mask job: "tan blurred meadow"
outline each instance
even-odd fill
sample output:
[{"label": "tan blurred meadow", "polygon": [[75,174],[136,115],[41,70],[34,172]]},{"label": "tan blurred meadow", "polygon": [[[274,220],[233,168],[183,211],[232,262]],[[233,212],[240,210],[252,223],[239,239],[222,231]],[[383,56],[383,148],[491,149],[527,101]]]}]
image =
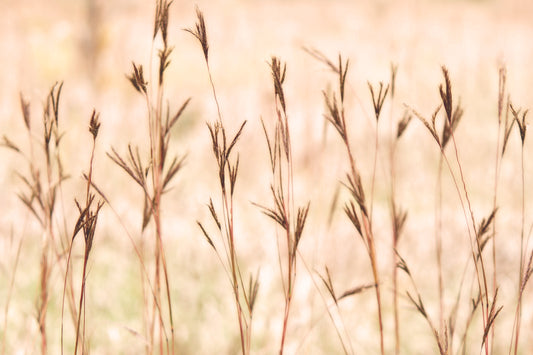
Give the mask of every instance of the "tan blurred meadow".
[{"label": "tan blurred meadow", "polygon": [[[121,354],[528,354],[533,352],[533,290],[528,282],[532,272],[533,184],[533,144],[527,128],[533,101],[533,4],[524,0],[413,0],[397,1],[299,0],[157,1],[139,0],[17,1],[0,1],[0,133],[2,137],[0,181],[0,354],[74,353]],[[203,13],[208,38],[203,38],[197,8]]]}]

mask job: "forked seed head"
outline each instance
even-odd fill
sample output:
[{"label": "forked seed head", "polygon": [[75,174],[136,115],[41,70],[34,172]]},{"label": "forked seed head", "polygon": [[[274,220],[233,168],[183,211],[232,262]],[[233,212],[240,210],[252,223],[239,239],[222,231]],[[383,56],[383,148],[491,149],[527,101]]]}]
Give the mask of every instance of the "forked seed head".
[{"label": "forked seed head", "polygon": [[275,93],[276,98],[278,99],[281,105],[283,112],[286,113],[286,107],[284,93],[283,88],[283,84],[285,79],[286,71],[286,63],[282,64],[278,57],[273,56],[271,59],[271,64],[270,64],[273,81],[274,85]]},{"label": "forked seed head", "polygon": [[445,109],[447,119],[450,121],[452,120],[453,101],[452,94],[452,89],[448,71],[448,69],[444,66],[441,67],[443,73],[445,82],[445,86],[441,85],[439,86],[439,90],[443,105]]},{"label": "forked seed head", "polygon": [[208,43],[206,27],[204,18],[203,14],[200,9],[196,6],[197,22],[194,29],[185,29],[186,32],[188,32],[198,39],[202,47],[204,58],[208,64],[208,55],[209,47]]},{"label": "forked seed head", "polygon": [[156,5],[156,10],[154,22],[154,30],[153,39],[155,39],[159,31],[161,31],[162,38],[164,43],[165,47],[167,46],[167,37],[169,17],[169,8],[173,1],[159,0]]},{"label": "forked seed head", "polygon": [[375,94],[373,86],[368,81],[367,83],[370,91],[373,104],[376,121],[376,122],[380,120],[379,119],[381,112],[383,104],[389,89],[389,85],[387,85],[384,90],[384,86],[383,82],[379,82],[379,91],[380,92],[376,91],[377,94]]},{"label": "forked seed head", "polygon": [[297,217],[295,231],[295,236],[294,249],[296,250],[299,244],[307,218],[310,205],[309,201],[306,206],[298,208],[297,213]]},{"label": "forked seed head", "polygon": [[445,148],[450,139],[453,135],[463,115],[463,111],[460,100],[453,111],[451,120],[446,119],[444,122],[444,126],[442,131],[442,135],[441,142],[442,148]]},{"label": "forked seed head", "polygon": [[341,103],[344,103],[346,78],[348,70],[349,64],[349,59],[347,59],[343,68],[343,64],[341,54],[339,54],[338,58],[339,62],[338,66],[339,78],[339,90],[341,99]]},{"label": "forked seed head", "polygon": [[133,72],[128,76],[127,77],[128,79],[136,90],[142,94],[147,94],[147,83],[144,78],[142,65],[137,66],[134,62],[132,62],[133,68]]},{"label": "forked seed head", "polygon": [[330,99],[326,92],[323,92],[324,97],[327,109],[327,113],[323,116],[333,125],[345,143],[347,141],[346,124],[343,116],[337,102],[335,94],[334,93]]},{"label": "forked seed head", "polygon": [[[522,114],[522,110],[521,108],[515,109],[511,103],[510,105],[511,113],[512,113],[514,120],[518,126],[522,144],[523,147],[523,144],[524,146],[527,127],[526,118],[527,115],[529,110],[525,110]],[[520,117],[521,112],[522,116]]]}]

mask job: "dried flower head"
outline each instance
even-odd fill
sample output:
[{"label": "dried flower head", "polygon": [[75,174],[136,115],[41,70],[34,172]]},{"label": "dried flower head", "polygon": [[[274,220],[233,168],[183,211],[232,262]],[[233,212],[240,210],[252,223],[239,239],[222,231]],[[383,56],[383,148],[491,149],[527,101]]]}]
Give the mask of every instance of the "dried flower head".
[{"label": "dried flower head", "polygon": [[203,14],[200,9],[196,6],[197,22],[194,29],[184,29],[198,39],[202,47],[203,52],[206,62],[208,62],[208,54],[209,48],[206,29],[205,22]]}]

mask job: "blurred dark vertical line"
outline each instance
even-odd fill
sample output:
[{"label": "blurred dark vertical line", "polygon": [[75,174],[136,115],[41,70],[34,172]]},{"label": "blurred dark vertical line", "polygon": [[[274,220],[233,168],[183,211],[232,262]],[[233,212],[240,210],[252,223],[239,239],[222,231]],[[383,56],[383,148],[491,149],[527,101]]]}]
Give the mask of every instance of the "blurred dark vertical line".
[{"label": "blurred dark vertical line", "polygon": [[99,67],[99,63],[101,48],[100,42],[102,34],[102,7],[99,0],[85,0],[85,12],[86,30],[82,41],[82,56],[84,59],[87,79],[90,85],[92,93],[94,94],[98,88]]}]

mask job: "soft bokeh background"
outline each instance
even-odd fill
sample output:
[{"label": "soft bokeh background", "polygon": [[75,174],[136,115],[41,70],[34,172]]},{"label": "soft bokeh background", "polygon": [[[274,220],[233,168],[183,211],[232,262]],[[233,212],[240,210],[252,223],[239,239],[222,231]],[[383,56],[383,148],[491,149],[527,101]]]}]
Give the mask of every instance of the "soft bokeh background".
[{"label": "soft bokeh background", "polygon": [[[381,140],[375,198],[375,226],[379,264],[383,277],[386,347],[393,350],[390,218],[388,208],[388,148],[391,124],[400,118],[406,104],[429,116],[439,102],[437,86],[442,80],[440,65],[448,66],[456,97],[460,96],[466,113],[456,134],[477,221],[491,213],[497,126],[498,65],[504,62],[508,69],[508,90],[517,107],[532,108],[533,6],[526,0],[460,1],[404,1],[282,0],[175,1],[171,7],[169,40],[174,49],[167,75],[166,96],[171,108],[177,109],[188,96],[193,99],[173,136],[171,151],[187,155],[186,164],[164,201],[164,232],[180,354],[233,354],[239,351],[238,332],[230,286],[217,259],[196,225],[197,219],[209,225],[208,198],[218,202],[216,171],[205,121],[215,120],[216,111],[198,41],[181,29],[194,26],[196,4],[204,11],[209,38],[211,67],[225,122],[230,132],[248,120],[239,149],[241,163],[236,204],[237,246],[245,274],[260,271],[261,286],[253,328],[253,354],[275,354],[279,341],[283,309],[274,225],[251,202],[270,205],[268,154],[259,118],[273,128],[274,98],[268,63],[273,54],[287,62],[286,96],[293,138],[296,201],[312,203],[302,245],[298,279],[288,333],[287,354],[338,353],[342,350],[320,294],[330,301],[316,274],[328,266],[338,291],[371,282],[370,261],[338,204],[329,222],[332,202],[348,164],[336,132],[325,124],[322,91],[336,89],[336,76],[302,50],[303,46],[317,48],[334,60],[339,53],[350,60],[347,95],[347,112],[355,152],[365,185],[369,189],[374,149],[374,124],[367,82],[390,81],[390,63],[398,64],[395,102],[386,104],[380,124]],[[90,264],[87,294],[87,328],[93,354],[137,354],[143,350],[142,309],[139,264],[123,226],[139,241],[143,197],[135,184],[104,155],[113,147],[124,153],[129,142],[147,147],[146,105],[125,78],[133,61],[149,68],[154,8],[151,0],[87,0],[67,1],[3,0],[0,5],[0,133],[27,147],[18,94],[29,100],[34,124],[37,128],[47,92],[56,81],[65,81],[60,108],[64,166],[71,177],[64,185],[60,229],[65,218],[68,234],[77,218],[73,197],[83,197],[82,171],[87,170],[91,138],[86,128],[93,108],[100,112],[102,122],[96,153],[95,180],[113,203],[102,211]],[[0,212],[0,306],[4,309],[18,245],[22,246],[8,313],[2,312],[0,334],[5,340],[7,354],[32,354],[38,352],[38,329],[34,314],[38,290],[41,232],[16,195],[23,188],[16,172],[26,173],[25,167],[8,149],[0,150],[0,192],[3,197]],[[438,151],[426,129],[414,120],[398,146],[397,198],[410,215],[398,250],[408,261],[432,317],[437,320],[437,274],[434,237],[434,212]],[[520,145],[517,132],[513,132],[501,172],[497,244],[502,312],[497,321],[495,353],[506,352],[511,338],[518,273],[520,218]],[[444,171],[444,271],[446,306],[449,311],[470,253],[464,220],[450,176]],[[368,292],[342,301],[341,312],[356,353],[377,354],[379,346],[374,293]],[[429,328],[403,296],[400,311],[403,354],[436,352]],[[50,353],[59,353],[60,295],[63,277],[58,266],[52,276],[49,324]],[[521,349],[525,355],[533,348],[533,310],[530,289],[525,295]],[[526,141],[526,232],[531,226],[533,168],[530,139]],[[475,318],[467,353],[478,353],[482,320]],[[459,335],[469,306],[470,279],[464,289]],[[75,259],[75,273],[81,274],[81,244]],[[412,287],[402,275],[401,294]],[[341,192],[339,204],[347,197]]]}]

